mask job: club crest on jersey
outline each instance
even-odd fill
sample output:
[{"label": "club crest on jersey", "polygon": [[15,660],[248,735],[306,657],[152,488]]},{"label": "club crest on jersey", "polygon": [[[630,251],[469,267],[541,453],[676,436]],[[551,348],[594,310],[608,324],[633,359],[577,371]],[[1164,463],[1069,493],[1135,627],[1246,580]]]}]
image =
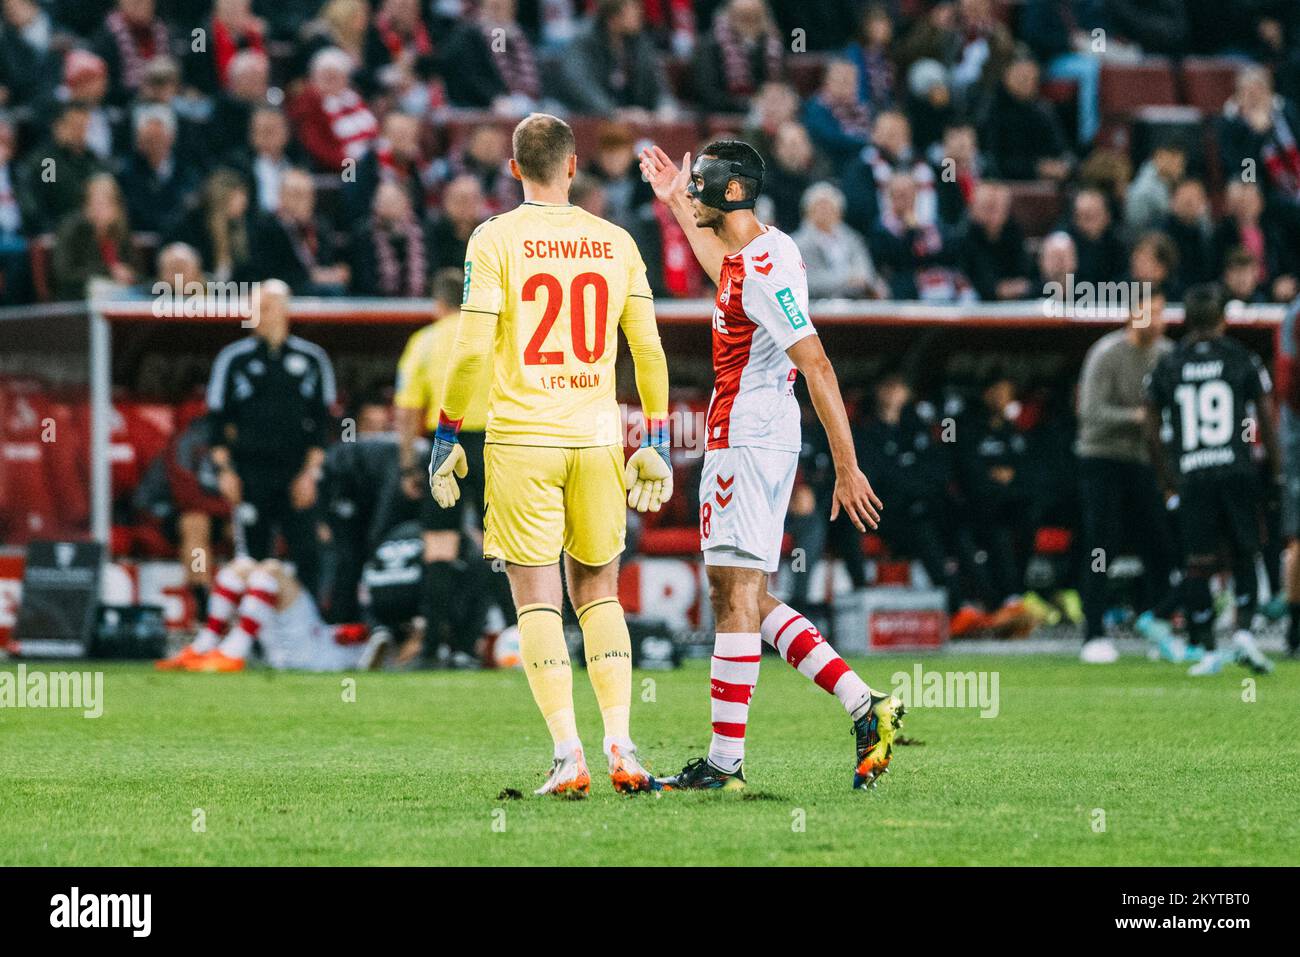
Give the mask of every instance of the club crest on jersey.
[{"label": "club crest on jersey", "polygon": [[800,309],[795,296],[790,288],[786,287],[776,292],[776,299],[792,328],[796,330],[800,329],[806,325],[808,321]]},{"label": "club crest on jersey", "polygon": [[731,290],[731,279],[728,277],[725,285],[718,297],[719,303],[726,305],[729,301]]}]

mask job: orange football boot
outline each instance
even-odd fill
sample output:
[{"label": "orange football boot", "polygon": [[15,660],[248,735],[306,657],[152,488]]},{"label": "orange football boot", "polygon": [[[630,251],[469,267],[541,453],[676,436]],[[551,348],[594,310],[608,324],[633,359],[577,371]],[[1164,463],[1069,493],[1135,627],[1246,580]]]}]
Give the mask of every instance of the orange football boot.
[{"label": "orange football boot", "polygon": [[964,605],[952,616],[949,626],[949,633],[952,638],[960,638],[965,637],[976,631],[990,627],[989,615],[970,605]]},{"label": "orange football boot", "polygon": [[243,671],[246,667],[245,659],[232,657],[222,653],[219,649],[215,649],[198,659],[186,668],[186,671],[210,673],[226,673]]},{"label": "orange football boot", "polygon": [[154,666],[159,671],[174,671],[187,670],[190,664],[196,662],[204,657],[207,653],[195,651],[192,644],[187,644],[172,656],[155,661]]}]

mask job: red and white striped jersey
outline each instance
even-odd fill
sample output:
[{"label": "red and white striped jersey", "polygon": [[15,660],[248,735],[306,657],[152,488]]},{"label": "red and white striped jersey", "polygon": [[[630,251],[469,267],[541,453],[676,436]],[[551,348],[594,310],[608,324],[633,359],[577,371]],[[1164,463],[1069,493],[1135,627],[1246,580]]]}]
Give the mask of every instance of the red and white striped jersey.
[{"label": "red and white striped jersey", "polygon": [[804,263],[792,238],[774,227],[766,226],[764,232],[723,262],[712,320],[712,350],[715,384],[707,418],[707,449],[749,446],[797,452],[800,448],[800,412],[793,391],[798,372],[786,353],[794,343],[816,332],[809,317],[809,303]]}]

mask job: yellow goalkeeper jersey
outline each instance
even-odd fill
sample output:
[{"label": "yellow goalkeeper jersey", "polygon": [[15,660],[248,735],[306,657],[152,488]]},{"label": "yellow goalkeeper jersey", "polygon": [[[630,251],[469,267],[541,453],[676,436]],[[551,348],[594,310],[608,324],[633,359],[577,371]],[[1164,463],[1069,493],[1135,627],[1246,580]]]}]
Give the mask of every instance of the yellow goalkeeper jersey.
[{"label": "yellow goalkeeper jersey", "polygon": [[488,401],[487,440],[492,443],[576,448],[623,443],[623,427],[615,395],[616,332],[621,325],[637,368],[637,378],[645,413],[652,417],[667,414],[667,379],[644,262],[628,232],[575,206],[527,202],[486,222],[475,231],[468,243],[460,331],[444,404],[449,419],[457,419],[468,410],[468,382],[491,353],[492,383]]},{"label": "yellow goalkeeper jersey", "polygon": [[[443,400],[447,368],[460,323],[459,314],[450,314],[420,329],[410,337],[399,361],[394,402],[397,407],[424,412],[427,431],[432,432],[436,427]],[[484,368],[480,373],[463,417],[462,430],[481,432],[486,429],[488,398],[491,384],[490,369]]]}]

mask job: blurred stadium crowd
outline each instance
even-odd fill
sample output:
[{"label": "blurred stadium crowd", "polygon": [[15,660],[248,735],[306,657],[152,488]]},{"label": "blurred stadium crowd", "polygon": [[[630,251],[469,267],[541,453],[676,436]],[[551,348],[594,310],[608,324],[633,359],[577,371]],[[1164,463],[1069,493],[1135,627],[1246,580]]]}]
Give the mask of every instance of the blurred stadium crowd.
[{"label": "blurred stadium crowd", "polygon": [[1300,13],[1286,0],[1216,3],[1211,0],[817,0],[71,0],[5,0],[0,33],[0,296],[5,304],[81,296],[90,276],[147,284],[157,275],[249,280],[278,276],[302,295],[423,296],[434,269],[459,263],[472,227],[519,198],[505,165],[511,121],[539,107],[574,119],[584,166],[574,200],[628,227],[639,240],[660,295],[698,296],[703,285],[676,226],[655,209],[635,167],[635,144],[646,137],[680,153],[721,132],[739,133],[760,147],[769,164],[763,212],[804,250],[813,296],[957,301],[1035,298],[1053,277],[1072,272],[1082,283],[1136,278],[1165,286],[1174,299],[1191,283],[1222,278],[1241,300],[1288,300],[1296,290],[1300,168],[1294,96],[1300,83]]},{"label": "blurred stadium crowd", "polygon": [[[638,241],[659,297],[711,297],[680,230],[639,177],[637,147],[652,140],[677,156],[725,133],[752,141],[769,164],[759,215],[792,235],[804,255],[812,297],[952,303],[1041,299],[1048,284],[1146,281],[1176,302],[1190,285],[1217,279],[1241,302],[1290,302],[1300,290],[1300,4],[1274,0],[578,0],[4,0],[0,25],[0,305],[80,299],[93,278],[144,291],[191,282],[283,280],[297,296],[433,297],[452,313],[468,235],[486,218],[522,198],[507,168],[510,128],[534,108],[565,115],[578,133],[580,169],[573,201],[626,227]],[[1020,627],[1018,614],[990,618],[1037,581],[1061,594],[1043,614],[1078,618],[1073,384],[1021,396],[1008,373],[986,369],[962,391],[942,386],[919,402],[905,376],[884,374],[854,404],[860,459],[899,519],[865,541],[846,523],[826,523],[827,458],[814,425],[789,520],[793,546],[839,554],[853,584],[891,580],[904,556],[949,590],[949,609],[979,608],[978,624]],[[419,521],[415,492],[404,487],[390,395],[358,382],[334,396],[331,371],[326,403],[353,423],[358,441],[333,444],[320,467],[318,489],[280,504],[311,516],[321,534],[296,534],[293,549],[335,621],[358,617],[355,582],[397,525]],[[172,396],[167,428],[154,430],[123,403],[122,439],[140,446],[139,474],[116,484],[117,553],[160,557],[220,539],[231,512],[207,450],[212,437],[203,402]],[[505,576],[482,574],[472,528],[461,546],[439,558],[443,593],[481,596],[443,636],[453,646],[474,628]],[[695,549],[693,459],[679,460],[681,497],[639,537],[645,554],[691,554]],[[938,441],[942,420],[960,420],[955,442]],[[202,595],[212,571],[187,573]]]}]

